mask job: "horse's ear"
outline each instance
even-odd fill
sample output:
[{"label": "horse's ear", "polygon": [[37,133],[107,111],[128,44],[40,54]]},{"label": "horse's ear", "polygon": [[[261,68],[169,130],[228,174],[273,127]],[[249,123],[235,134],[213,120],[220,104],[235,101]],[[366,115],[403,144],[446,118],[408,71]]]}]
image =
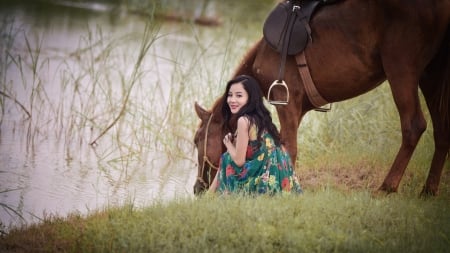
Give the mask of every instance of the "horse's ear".
[{"label": "horse's ear", "polygon": [[201,120],[204,121],[208,120],[209,116],[210,118],[211,112],[208,111],[202,107],[196,102],[195,103],[195,109],[196,113]]}]

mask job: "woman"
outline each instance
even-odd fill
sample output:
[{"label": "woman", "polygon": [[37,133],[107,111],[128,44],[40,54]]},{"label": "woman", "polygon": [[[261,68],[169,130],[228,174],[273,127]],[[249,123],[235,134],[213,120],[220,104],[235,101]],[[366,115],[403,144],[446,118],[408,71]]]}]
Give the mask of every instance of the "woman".
[{"label": "woman", "polygon": [[221,156],[219,170],[211,185],[209,191],[223,193],[237,192],[252,193],[266,193],[291,192],[302,193],[301,187],[294,174],[293,165],[287,152],[281,144],[278,131],[272,120],[271,114],[265,106],[258,82],[253,77],[242,75],[228,82],[223,98],[222,112],[225,120],[224,129],[229,132],[232,126],[236,126],[234,134],[228,133],[222,141],[228,150]]}]

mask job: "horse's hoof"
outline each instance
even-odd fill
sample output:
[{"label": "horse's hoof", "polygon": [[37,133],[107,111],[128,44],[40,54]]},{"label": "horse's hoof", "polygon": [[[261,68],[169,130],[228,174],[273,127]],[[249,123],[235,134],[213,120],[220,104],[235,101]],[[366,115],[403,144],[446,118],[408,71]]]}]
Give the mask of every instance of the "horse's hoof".
[{"label": "horse's hoof", "polygon": [[382,198],[386,197],[389,193],[383,190],[377,189],[379,190],[372,191],[371,193],[371,197],[376,199],[381,198]]},{"label": "horse's hoof", "polygon": [[436,190],[425,187],[424,187],[420,194],[421,199],[422,198],[425,198],[434,197],[438,195],[438,191]]},{"label": "horse's hoof", "polygon": [[388,185],[384,184],[381,186],[376,191],[372,192],[372,197],[376,198],[385,197],[391,194],[391,193],[395,193],[398,191],[395,188],[387,186]]}]

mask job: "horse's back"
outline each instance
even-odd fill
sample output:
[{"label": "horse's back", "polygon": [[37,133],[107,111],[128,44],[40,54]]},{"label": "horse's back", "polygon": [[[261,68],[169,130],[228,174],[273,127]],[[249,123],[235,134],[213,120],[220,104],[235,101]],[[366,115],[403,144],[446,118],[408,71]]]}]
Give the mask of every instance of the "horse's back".
[{"label": "horse's back", "polygon": [[363,0],[346,0],[334,5],[325,6],[316,14],[311,23],[313,41],[308,47],[306,52],[310,65],[312,76],[320,92],[331,102],[340,101],[360,95],[376,87],[389,77],[395,78],[398,73],[417,73],[417,79],[439,49],[450,19],[450,0],[420,0],[412,1],[390,0],[369,1]]}]

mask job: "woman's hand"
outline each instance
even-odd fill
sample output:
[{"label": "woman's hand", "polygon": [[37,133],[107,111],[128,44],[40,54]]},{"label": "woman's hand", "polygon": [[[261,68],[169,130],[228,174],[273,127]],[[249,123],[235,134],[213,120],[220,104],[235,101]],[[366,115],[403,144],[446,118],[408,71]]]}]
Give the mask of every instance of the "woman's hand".
[{"label": "woman's hand", "polygon": [[232,146],[233,140],[233,135],[231,133],[227,133],[229,134],[226,134],[223,140],[224,145],[227,147],[227,150],[231,144]]},{"label": "woman's hand", "polygon": [[240,117],[237,122],[237,135],[234,139],[233,136],[230,132],[224,137],[223,142],[226,146],[227,150],[235,164],[240,167],[244,165],[245,159],[249,138],[249,127],[250,121],[245,117]]}]

